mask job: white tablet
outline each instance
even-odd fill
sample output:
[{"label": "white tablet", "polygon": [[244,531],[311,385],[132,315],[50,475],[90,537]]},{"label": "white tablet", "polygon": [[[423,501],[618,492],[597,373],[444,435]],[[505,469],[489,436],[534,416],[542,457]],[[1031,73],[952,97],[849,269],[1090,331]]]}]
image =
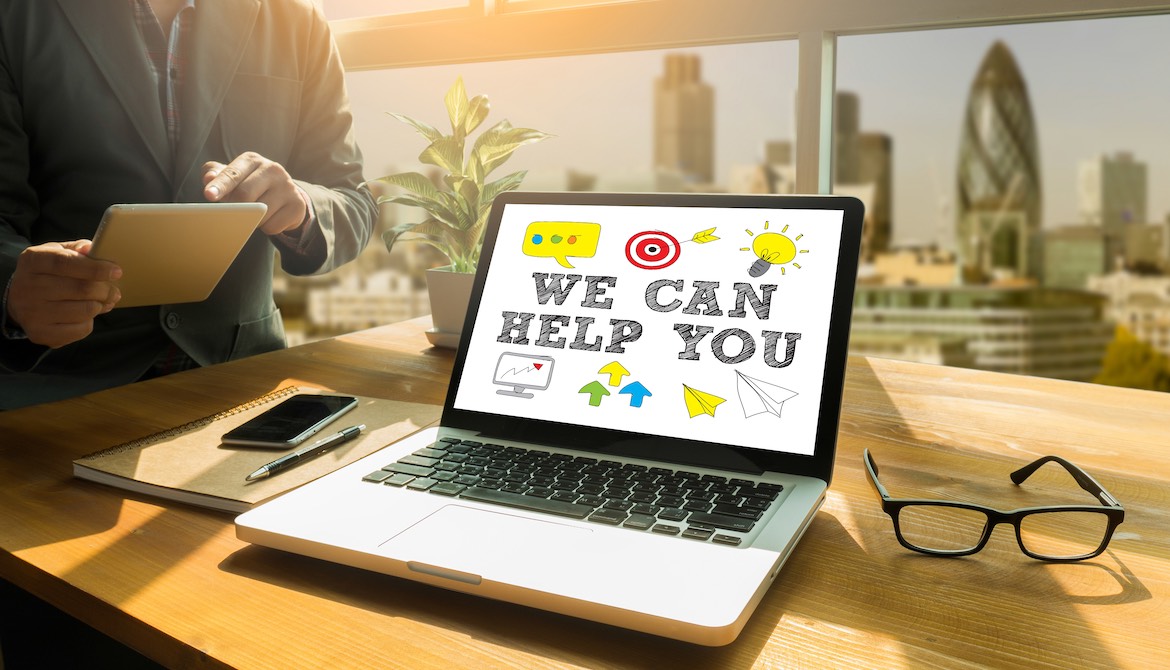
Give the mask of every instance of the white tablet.
[{"label": "white tablet", "polygon": [[264,203],[177,203],[173,204],[124,204],[109,206],[94,236],[90,257],[115,262],[123,269],[123,275],[117,284],[123,296],[115,307],[129,307],[202,301],[208,297],[260,222],[267,209]]}]

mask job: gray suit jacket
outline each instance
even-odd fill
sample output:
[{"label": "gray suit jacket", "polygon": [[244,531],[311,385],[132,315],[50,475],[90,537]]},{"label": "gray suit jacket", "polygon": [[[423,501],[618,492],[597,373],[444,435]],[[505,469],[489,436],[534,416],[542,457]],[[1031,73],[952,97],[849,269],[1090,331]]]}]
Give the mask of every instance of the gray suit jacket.
[{"label": "gray suit jacket", "polygon": [[[197,0],[179,145],[173,152],[167,139],[157,91],[127,0],[0,0],[0,291],[8,284],[20,252],[30,244],[91,238],[105,208],[114,203],[202,201],[201,165],[208,160],[227,162],[249,149],[282,164],[311,198],[317,216],[307,255],[281,253],[282,268],[300,275],[326,272],[355,258],[369,240],[376,218],[376,204],[361,183],[361,156],[354,139],[342,68],[327,25],[310,0]],[[0,337],[0,409],[75,395],[136,380],[170,341],[174,341],[202,366],[284,347],[281,317],[273,302],[271,282],[276,244],[260,232],[255,233],[209,299],[199,303],[115,310],[96,319],[94,333],[78,343],[54,350]],[[160,249],[159,254],[182,253],[182,249]]]}]

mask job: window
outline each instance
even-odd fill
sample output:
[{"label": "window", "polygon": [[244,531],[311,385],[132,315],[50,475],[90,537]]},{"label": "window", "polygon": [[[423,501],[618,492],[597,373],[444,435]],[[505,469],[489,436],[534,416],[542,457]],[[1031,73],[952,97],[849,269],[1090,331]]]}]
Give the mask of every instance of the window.
[{"label": "window", "polygon": [[[1038,10],[1033,4],[963,0],[819,3],[814,1],[739,0],[734,6],[702,0],[441,0],[432,2],[323,0],[347,66],[368,176],[408,167],[419,140],[382,113],[391,110],[441,121],[441,94],[458,73],[472,92],[492,96],[493,116],[557,134],[557,139],[518,152],[509,167],[531,169],[529,188],[544,179],[550,189],[585,174],[603,186],[612,169],[648,167],[652,121],[648,86],[620,88],[619,78],[658,76],[667,54],[700,54],[704,81],[715,89],[716,129],[712,182],[733,190],[767,188],[854,194],[866,200],[873,217],[865,243],[869,261],[892,248],[914,247],[903,259],[885,260],[865,281],[911,286],[931,294],[926,309],[942,310],[978,299],[985,320],[1000,318],[993,311],[1049,308],[1059,319],[1080,318],[1066,338],[1105,347],[1094,313],[1128,313],[1076,285],[1109,272],[1128,247],[1144,250],[1134,267],[1144,275],[1163,273],[1170,249],[1148,240],[1169,240],[1167,189],[1156,188],[1170,169],[1170,152],[1159,146],[1167,105],[1158,85],[1168,58],[1154,47],[1170,25],[1170,2],[1053,0]],[[971,100],[970,85],[994,43],[1002,41],[1027,86],[1028,97],[1001,97],[998,107]],[[975,359],[953,338],[926,348],[955,354],[955,365]],[[1081,222],[1107,230],[1104,237],[1079,231],[1050,236],[1052,229]],[[742,126],[757,137],[736,145],[725,125]],[[963,133],[964,123],[983,131],[977,146]],[[615,156],[636,156],[635,165],[609,167]],[[949,282],[972,290],[968,297],[938,287]],[[730,92],[746,81],[756,85],[746,96]],[[893,304],[875,293],[858,304]],[[1034,146],[1020,139],[1031,118]],[[593,117],[572,115],[583,106],[599,112]],[[1133,187],[1144,173],[1146,197]],[[787,165],[786,170],[754,170],[762,165]],[[989,152],[995,161],[977,161],[978,151]],[[1109,287],[1111,296],[1133,291]],[[1142,293],[1170,292],[1166,285]]]}]

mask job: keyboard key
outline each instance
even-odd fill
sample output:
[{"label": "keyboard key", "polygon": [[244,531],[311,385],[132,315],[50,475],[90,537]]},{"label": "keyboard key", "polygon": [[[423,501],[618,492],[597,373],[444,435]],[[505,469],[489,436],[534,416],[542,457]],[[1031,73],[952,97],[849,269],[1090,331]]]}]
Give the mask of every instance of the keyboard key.
[{"label": "keyboard key", "polygon": [[761,510],[749,507],[738,507],[731,505],[721,505],[717,504],[711,511],[711,513],[738,517],[748,519],[755,521],[759,520],[763,514]]},{"label": "keyboard key", "polygon": [[609,499],[603,506],[604,509],[627,511],[634,506],[632,502],[618,499]]},{"label": "keyboard key", "polygon": [[437,459],[441,459],[447,453],[443,450],[431,448],[422,448],[415,451],[413,455],[417,456]]},{"label": "keyboard key", "polygon": [[[583,495],[578,501],[578,504],[587,505],[594,508],[599,507],[605,503],[607,499],[594,495]],[[580,490],[578,490],[579,494]]]},{"label": "keyboard key", "polygon": [[772,501],[762,498],[750,497],[746,497],[741,506],[743,508],[750,508],[763,511],[769,508]]},{"label": "keyboard key", "polygon": [[504,491],[499,491],[478,487],[470,487],[459,494],[461,498],[483,502],[560,515],[579,519],[583,519],[593,511],[592,507],[566,502],[520,495]]},{"label": "keyboard key", "polygon": [[660,523],[654,525],[651,529],[652,532],[670,535],[679,535],[682,529],[678,526]]},{"label": "keyboard key", "polygon": [[418,477],[429,477],[435,471],[431,468],[408,464],[394,463],[385,468],[394,473],[406,474]]},{"label": "keyboard key", "polygon": [[437,483],[437,481],[428,477],[421,477],[415,479],[407,484],[407,488],[417,490],[426,490]]},{"label": "keyboard key", "polygon": [[439,462],[440,458],[431,458],[411,454],[398,460],[398,463],[414,465],[425,467],[433,467]]},{"label": "keyboard key", "polygon": [[526,484],[510,482],[501,487],[501,491],[516,494],[524,494],[529,488]]},{"label": "keyboard key", "polygon": [[638,504],[632,507],[630,511],[636,514],[643,514],[655,516],[661,511],[661,507],[654,505],[642,503],[644,504]]},{"label": "keyboard key", "polygon": [[706,529],[696,528],[688,528],[682,532],[681,536],[686,538],[704,541],[710,538],[714,531]]},{"label": "keyboard key", "polygon": [[656,520],[653,516],[638,514],[631,514],[622,524],[621,526],[638,530],[646,530],[650,528],[655,524]]},{"label": "keyboard key", "polygon": [[587,520],[610,525],[616,525],[620,524],[626,520],[628,516],[625,512],[616,510],[602,509],[591,514]]},{"label": "keyboard key", "polygon": [[546,487],[534,487],[524,493],[524,495],[542,498],[549,498],[555,492],[551,489]]},{"label": "keyboard key", "polygon": [[415,479],[415,476],[404,474],[394,474],[383,482],[383,484],[399,487],[405,486]]},{"label": "keyboard key", "polygon": [[683,509],[694,512],[708,512],[712,507],[713,504],[699,500],[692,500],[683,505]]},{"label": "keyboard key", "polygon": [[736,546],[740,545],[742,541],[739,537],[722,534],[715,534],[712,538],[712,542],[715,543],[724,544],[732,546]]},{"label": "keyboard key", "polygon": [[682,509],[672,508],[666,508],[659,512],[658,517],[663,520],[672,521],[684,521],[690,513]]},{"label": "keyboard key", "polygon": [[458,484],[461,484],[465,486],[473,486],[479,484],[481,480],[481,477],[470,475],[459,475],[452,481]]},{"label": "keyboard key", "polygon": [[380,483],[391,477],[394,473],[384,470],[380,470],[367,474],[361,480],[369,482]]},{"label": "keyboard key", "polygon": [[550,496],[550,500],[557,500],[565,502],[576,502],[580,496],[576,493],[572,491],[557,491]]},{"label": "keyboard key", "polygon": [[448,482],[454,480],[457,475],[453,472],[442,471],[438,471],[431,475],[431,479],[432,478],[438,481],[444,482]]},{"label": "keyboard key", "polygon": [[456,484],[451,482],[440,482],[430,487],[428,492],[451,496],[457,495],[465,489],[466,487],[460,484]]},{"label": "keyboard key", "polygon": [[702,524],[712,526],[716,528],[741,532],[748,532],[753,528],[755,523],[753,520],[725,515],[705,513],[701,512],[693,512],[689,519],[689,523],[694,524]]}]

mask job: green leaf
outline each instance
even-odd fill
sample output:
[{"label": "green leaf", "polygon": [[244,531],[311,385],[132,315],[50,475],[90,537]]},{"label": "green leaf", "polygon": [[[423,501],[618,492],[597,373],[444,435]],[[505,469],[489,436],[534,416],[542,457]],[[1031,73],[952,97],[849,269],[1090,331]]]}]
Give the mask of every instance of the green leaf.
[{"label": "green leaf", "polygon": [[444,135],[433,127],[427,124],[407,116],[391,112],[388,112],[389,115],[396,119],[413,127],[430,142],[437,140]]},{"label": "green leaf", "polygon": [[482,189],[485,181],[486,176],[482,164],[477,154],[470,155],[465,167],[466,174],[467,178],[473,181]]},{"label": "green leaf", "polygon": [[528,171],[518,171],[500,179],[489,183],[483,189],[480,197],[479,208],[479,216],[485,216],[490,209],[495,198],[501,193],[518,188]]},{"label": "green leaf", "polygon": [[460,75],[446,94],[445,101],[453,134],[460,139],[466,136],[465,127],[466,120],[469,109],[469,102],[463,81]]},{"label": "green leaf", "polygon": [[381,177],[371,181],[389,184],[400,187],[424,197],[433,198],[437,190],[429,178],[417,172],[407,172]]},{"label": "green leaf", "polygon": [[478,95],[470,101],[469,108],[464,124],[464,135],[470,135],[477,128],[481,125],[488,115],[490,110],[490,103],[486,95]]},{"label": "green leaf", "polygon": [[424,210],[433,218],[453,227],[460,227],[460,217],[456,210],[451,208],[448,203],[441,198],[444,192],[436,191],[435,199],[422,198],[411,195],[397,195],[383,196],[378,199],[378,204],[390,203],[416,207]]},{"label": "green leaf", "polygon": [[455,228],[461,230],[465,230],[471,227],[474,223],[474,219],[469,215],[464,202],[453,193],[444,191],[440,191],[438,195],[438,199],[445,209],[454,214],[454,221],[448,222]]},{"label": "green leaf", "polygon": [[552,136],[540,131],[526,128],[501,128],[502,123],[482,134],[477,140],[472,150],[472,154],[479,158],[483,166],[485,176],[508,159],[516,149],[524,145],[541,141]]},{"label": "green leaf", "polygon": [[435,165],[452,174],[462,174],[463,149],[464,145],[462,139],[446,136],[434,141],[418,156],[421,162]]}]

